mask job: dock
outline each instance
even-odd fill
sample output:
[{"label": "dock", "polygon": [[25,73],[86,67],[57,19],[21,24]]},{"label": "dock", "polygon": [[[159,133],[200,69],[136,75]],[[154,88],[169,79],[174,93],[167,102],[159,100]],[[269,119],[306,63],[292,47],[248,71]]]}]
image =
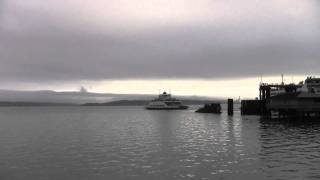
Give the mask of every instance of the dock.
[{"label": "dock", "polygon": [[287,93],[278,95],[270,98],[270,99],[266,105],[266,109],[271,112],[275,112],[277,113],[279,118],[284,117],[297,117],[301,118],[305,117],[318,116],[320,115],[320,94],[309,93],[303,92],[295,92],[291,93]]},{"label": "dock", "polygon": [[260,115],[262,116],[273,117],[275,114],[277,118],[299,118],[320,117],[320,78],[316,78],[308,77],[304,83],[294,84],[273,84],[261,83],[259,87],[259,99],[253,100],[241,100],[241,115]]}]

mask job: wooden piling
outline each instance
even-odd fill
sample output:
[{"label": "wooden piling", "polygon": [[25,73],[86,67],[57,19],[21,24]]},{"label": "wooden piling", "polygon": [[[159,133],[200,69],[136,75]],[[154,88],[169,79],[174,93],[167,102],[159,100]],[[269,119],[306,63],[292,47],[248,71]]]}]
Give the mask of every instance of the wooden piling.
[{"label": "wooden piling", "polygon": [[233,115],[233,110],[234,112],[233,107],[233,99],[228,99],[228,115]]}]

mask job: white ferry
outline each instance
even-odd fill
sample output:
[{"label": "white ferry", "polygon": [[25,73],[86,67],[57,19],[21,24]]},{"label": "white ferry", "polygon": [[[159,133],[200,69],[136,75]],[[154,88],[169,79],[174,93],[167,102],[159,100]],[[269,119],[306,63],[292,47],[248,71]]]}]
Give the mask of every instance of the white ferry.
[{"label": "white ferry", "polygon": [[158,98],[155,99],[149,102],[149,103],[145,108],[149,110],[170,110],[183,109],[187,109],[188,107],[188,106],[181,104],[183,103],[179,100],[171,97],[171,94],[169,94],[165,92],[161,93],[163,94],[159,94]]}]

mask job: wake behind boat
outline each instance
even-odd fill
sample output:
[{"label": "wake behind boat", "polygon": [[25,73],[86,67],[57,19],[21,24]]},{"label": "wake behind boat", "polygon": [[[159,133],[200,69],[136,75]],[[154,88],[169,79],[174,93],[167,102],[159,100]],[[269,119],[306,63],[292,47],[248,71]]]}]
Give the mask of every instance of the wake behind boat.
[{"label": "wake behind boat", "polygon": [[183,103],[179,100],[171,97],[171,94],[169,94],[165,92],[161,93],[163,94],[159,94],[158,98],[155,99],[149,102],[149,103],[145,108],[149,110],[172,110],[187,109],[188,107],[188,106],[181,104]]}]

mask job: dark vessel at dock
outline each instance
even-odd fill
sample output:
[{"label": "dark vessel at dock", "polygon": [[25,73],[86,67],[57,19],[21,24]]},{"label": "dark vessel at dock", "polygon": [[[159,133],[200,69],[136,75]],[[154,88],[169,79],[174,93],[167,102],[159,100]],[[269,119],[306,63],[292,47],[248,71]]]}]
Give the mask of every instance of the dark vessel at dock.
[{"label": "dark vessel at dock", "polygon": [[206,104],[201,108],[200,108],[195,112],[200,113],[211,113],[220,114],[221,112],[221,105],[218,103],[209,103],[211,104]]}]

